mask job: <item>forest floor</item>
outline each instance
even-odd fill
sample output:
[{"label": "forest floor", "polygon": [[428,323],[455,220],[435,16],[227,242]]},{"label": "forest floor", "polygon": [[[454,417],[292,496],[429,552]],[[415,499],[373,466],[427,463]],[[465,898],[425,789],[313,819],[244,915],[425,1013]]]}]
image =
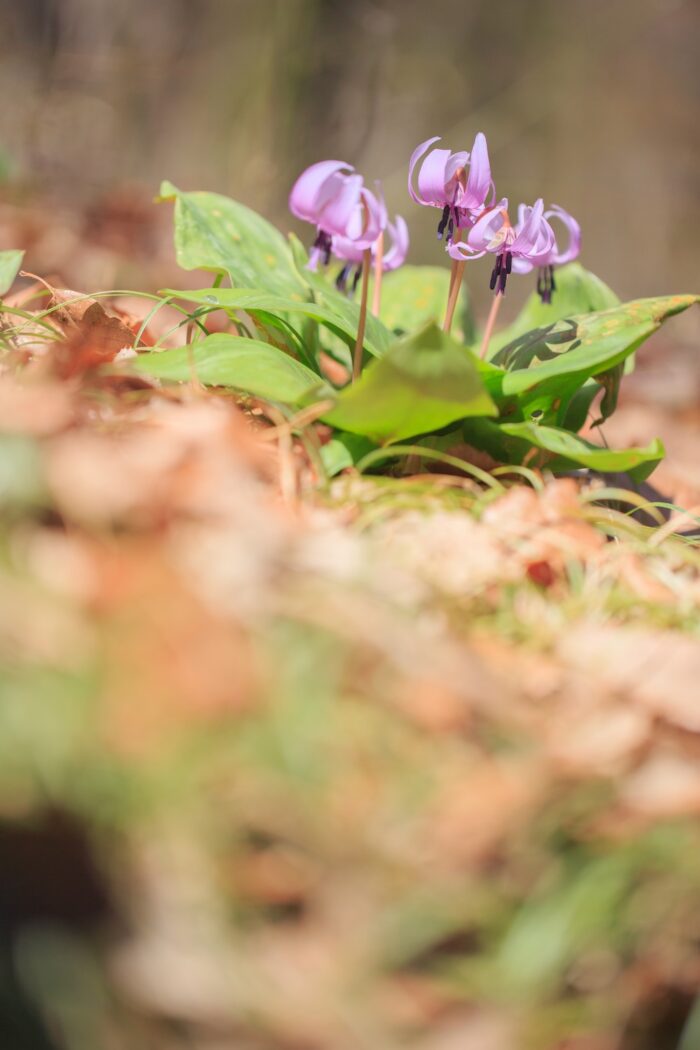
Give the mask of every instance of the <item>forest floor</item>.
[{"label": "forest floor", "polygon": [[[622,492],[603,502],[602,483],[541,476],[536,485],[499,478],[490,489],[450,474],[363,478],[348,473],[321,487],[302,444],[254,403],[192,385],[168,389],[120,370],[95,371],[76,341],[38,355],[29,346],[0,373],[0,496],[3,506],[0,606],[0,860],[9,874],[3,905],[18,977],[16,1002],[34,1004],[48,1042],[24,1045],[215,1050],[392,1050],[509,1050],[522,1047],[602,1050],[691,1049],[697,1012],[700,881],[700,549],[687,532],[700,514],[700,359],[696,349],[658,336],[623,385],[621,406],[604,431],[618,447],[662,437],[668,457],[651,478],[662,500],[691,512],[657,510],[657,524],[636,520]],[[31,245],[27,268],[54,283],[88,292],[115,283],[135,242],[145,282],[172,283],[167,252],[126,197],[114,216],[47,220],[15,205],[0,211],[3,241]],[[115,325],[138,325],[139,300],[117,295],[104,304]],[[35,881],[44,864],[54,873],[50,888]]]}]

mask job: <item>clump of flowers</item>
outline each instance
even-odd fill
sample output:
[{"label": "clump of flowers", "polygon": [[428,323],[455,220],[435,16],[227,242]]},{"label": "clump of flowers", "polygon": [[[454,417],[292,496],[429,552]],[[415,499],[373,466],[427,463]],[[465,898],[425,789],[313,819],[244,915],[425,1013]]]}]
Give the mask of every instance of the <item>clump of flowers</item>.
[{"label": "clump of flowers", "polygon": [[[466,262],[487,255],[495,256],[489,283],[495,296],[484,333],[481,354],[485,356],[510,273],[522,274],[537,270],[537,291],[543,303],[550,303],[556,290],[555,268],[578,257],[582,235],[577,220],[557,204],[546,209],[541,197],[532,205],[519,204],[515,224],[510,219],[508,198],[497,199],[486,137],[478,131],[469,152],[435,147],[441,138],[432,137],[418,145],[409,159],[408,192],[415,203],[441,210],[436,233],[453,261],[443,329],[450,331]],[[354,291],[362,278],[358,339],[354,361],[354,376],[359,375],[367,305],[369,274],[373,267],[375,276],[374,314],[379,312],[382,274],[403,264],[408,253],[409,237],[405,221],[399,215],[390,223],[381,191],[374,193],[365,186],[362,176],[348,163],[329,159],[310,166],[295,182],[288,205],[295,216],[316,225],[316,237],[312,245],[308,267],[316,271],[320,262],[327,266],[333,255],[343,263],[335,283],[341,292]],[[565,245],[560,247],[552,222],[561,223],[568,238]],[[391,238],[391,247],[385,252],[386,234]]]},{"label": "clump of flowers", "polygon": [[[501,300],[505,292],[509,275],[513,272],[525,273],[538,269],[537,291],[544,303],[550,303],[556,288],[554,267],[577,258],[580,248],[580,227],[576,220],[560,206],[553,205],[546,211],[541,197],[531,206],[519,204],[515,225],[510,219],[507,197],[497,201],[485,135],[479,131],[470,150],[453,153],[446,149],[431,149],[440,138],[432,138],[420,144],[409,161],[408,190],[413,200],[420,205],[441,208],[442,214],[438,227],[438,236],[441,240],[446,232],[446,250],[454,261],[447,307],[443,326],[446,331],[450,330],[466,261],[489,254],[496,255],[489,282],[495,296],[482,344],[482,357],[486,352]],[[551,222],[554,218],[561,222],[569,236],[566,247],[560,248]]]}]

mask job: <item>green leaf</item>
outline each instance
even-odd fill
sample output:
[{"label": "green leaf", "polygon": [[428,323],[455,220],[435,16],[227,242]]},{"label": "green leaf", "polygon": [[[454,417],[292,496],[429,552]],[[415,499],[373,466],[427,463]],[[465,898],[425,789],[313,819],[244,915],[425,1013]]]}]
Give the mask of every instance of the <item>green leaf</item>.
[{"label": "green leaf", "polygon": [[635,300],[605,311],[581,315],[557,322],[548,328],[535,330],[501,350],[491,362],[508,369],[502,380],[503,396],[517,395],[524,417],[530,415],[535,408],[548,416],[547,422],[562,423],[574,392],[589,378],[599,376],[625,361],[645,339],[655,332],[663,321],[700,301],[700,295],[679,295]]},{"label": "green leaf", "polygon": [[619,305],[620,300],[605,283],[578,263],[571,263],[555,270],[556,290],[551,304],[543,304],[538,293],[533,291],[515,321],[505,329],[495,334],[491,343],[492,356],[497,350],[536,328],[543,328],[565,318],[591,312],[605,310]]},{"label": "green leaf", "polygon": [[477,366],[470,353],[432,323],[414,335],[394,343],[384,356],[366,369],[358,381],[341,392],[336,405],[324,418],[338,428],[367,436],[381,444],[385,444],[442,428],[454,421],[472,415],[492,415],[497,411],[481,381]]},{"label": "green leaf", "polygon": [[193,346],[140,354],[131,366],[137,370],[160,379],[174,381],[187,381],[191,379],[193,367],[198,380],[206,385],[231,387],[251,395],[287,404],[297,404],[309,399],[316,391],[320,397],[329,392],[321,378],[300,362],[267,343],[228,334],[213,334]]},{"label": "green leaf", "polygon": [[[644,480],[664,456],[664,448],[660,441],[654,440],[647,447],[615,450],[596,445],[564,429],[527,422],[498,424],[483,420],[468,420],[464,426],[464,437],[468,444],[486,451],[500,462],[521,464],[528,457],[528,463],[558,473],[581,467],[603,472],[626,472],[636,481]],[[541,454],[532,459],[532,449],[540,450]]]},{"label": "green leaf", "polygon": [[[328,327],[350,345],[354,346],[359,322],[359,306],[341,297],[326,296],[323,302],[304,302],[282,298],[259,289],[235,289],[211,289],[184,291],[166,290],[163,294],[191,302],[235,312],[240,309],[252,314],[262,312],[280,315],[294,314],[310,318]],[[391,342],[391,335],[375,317],[367,316],[364,347],[375,357],[383,354]]]},{"label": "green leaf", "polygon": [[321,458],[328,476],[333,477],[345,469],[353,466],[376,447],[374,443],[362,435],[340,432],[335,437],[321,447]]},{"label": "green leaf", "polygon": [[175,242],[178,265],[187,270],[198,269],[228,273],[232,283],[247,288],[261,288],[278,295],[302,299],[309,298],[309,285],[300,277],[287,241],[277,229],[251,209],[222,195],[205,192],[181,192],[169,182],[163,182],[160,200],[175,200]]},{"label": "green leaf", "polygon": [[[450,270],[444,267],[432,266],[404,266],[397,270],[386,274],[383,279],[380,318],[387,328],[400,335],[414,331],[431,321],[441,322],[445,312],[449,290]],[[460,293],[452,332],[460,342],[472,343],[475,337],[474,321],[470,306],[467,287],[463,281]]]},{"label": "green leaf", "polygon": [[20,250],[6,250],[0,252],[0,296],[5,295],[11,287],[19,271],[24,255],[24,251]]}]

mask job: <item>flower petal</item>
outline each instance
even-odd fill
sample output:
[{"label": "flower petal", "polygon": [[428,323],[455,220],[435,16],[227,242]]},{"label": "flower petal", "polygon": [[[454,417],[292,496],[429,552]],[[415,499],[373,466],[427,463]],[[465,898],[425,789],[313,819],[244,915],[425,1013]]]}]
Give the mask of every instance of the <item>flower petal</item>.
[{"label": "flower petal", "polygon": [[425,158],[418,174],[418,190],[425,203],[438,207],[442,207],[453,202],[448,198],[446,188],[446,167],[451,155],[449,150],[443,149],[435,149]]},{"label": "flower petal", "polygon": [[429,139],[420,144],[413,152],[409,161],[408,190],[409,194],[414,201],[421,205],[428,205],[432,202],[422,199],[416,192],[413,187],[413,176],[415,168],[419,160],[428,149],[435,143],[441,140],[438,135]]},{"label": "flower petal", "polygon": [[319,211],[334,194],[340,190],[344,177],[353,171],[353,167],[344,162],[332,160],[318,162],[306,169],[297,179],[291,191],[289,199],[289,208],[296,217],[317,224]]},{"label": "flower petal", "polygon": [[478,132],[475,138],[470,157],[469,171],[466,189],[461,203],[463,207],[474,209],[482,207],[493,185],[487,143],[484,133]]},{"label": "flower petal", "polygon": [[343,176],[342,185],[338,186],[338,191],[332,196],[319,211],[317,222],[322,229],[330,233],[353,238],[362,231],[361,194],[363,190],[363,178],[357,174]]},{"label": "flower petal", "polygon": [[505,197],[495,207],[484,212],[477,220],[469,232],[467,238],[467,243],[472,250],[483,252],[489,251],[496,252],[502,247],[510,229],[507,216],[508,201]]},{"label": "flower petal", "polygon": [[407,256],[410,242],[407,224],[401,215],[397,215],[393,223],[389,222],[386,228],[392,239],[392,245],[383,258],[383,270],[387,272],[395,270],[403,264]]},{"label": "flower petal", "polygon": [[552,248],[555,241],[552,229],[544,218],[544,208],[543,201],[540,197],[532,207],[519,208],[519,221],[516,230],[516,235],[510,246],[513,255],[520,255],[532,258],[536,261],[543,257]]},{"label": "flower petal", "polygon": [[559,249],[557,241],[555,244],[550,263],[554,265],[561,265],[577,258],[580,252],[581,236],[580,224],[567,212],[562,208],[553,204],[545,214],[545,219],[557,218],[565,227],[569,235],[568,245],[563,251]]}]

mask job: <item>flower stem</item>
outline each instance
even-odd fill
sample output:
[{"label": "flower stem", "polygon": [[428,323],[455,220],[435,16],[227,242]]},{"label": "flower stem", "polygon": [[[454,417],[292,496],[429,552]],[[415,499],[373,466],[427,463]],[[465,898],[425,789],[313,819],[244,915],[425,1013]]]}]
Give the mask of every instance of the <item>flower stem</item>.
[{"label": "flower stem", "polygon": [[357,338],[353,358],[353,382],[358,378],[361,372],[368,298],[369,279],[372,261],[371,256],[371,249],[366,249],[363,253],[362,276],[362,283],[359,320]]},{"label": "flower stem", "polygon": [[480,358],[485,359],[493,332],[503,296],[502,294],[494,294],[489,314],[483,336],[480,352]]},{"label": "flower stem", "polygon": [[384,245],[384,233],[382,230],[375,244],[374,283],[372,306],[371,311],[374,316],[379,316],[381,304],[381,293],[383,269]]},{"label": "flower stem", "polygon": [[[465,261],[454,259],[452,263],[447,303],[445,317],[443,323],[443,331],[450,332],[462,282],[465,265]],[[454,243],[459,243],[462,239],[462,233],[461,229],[457,229],[455,234]]]}]

